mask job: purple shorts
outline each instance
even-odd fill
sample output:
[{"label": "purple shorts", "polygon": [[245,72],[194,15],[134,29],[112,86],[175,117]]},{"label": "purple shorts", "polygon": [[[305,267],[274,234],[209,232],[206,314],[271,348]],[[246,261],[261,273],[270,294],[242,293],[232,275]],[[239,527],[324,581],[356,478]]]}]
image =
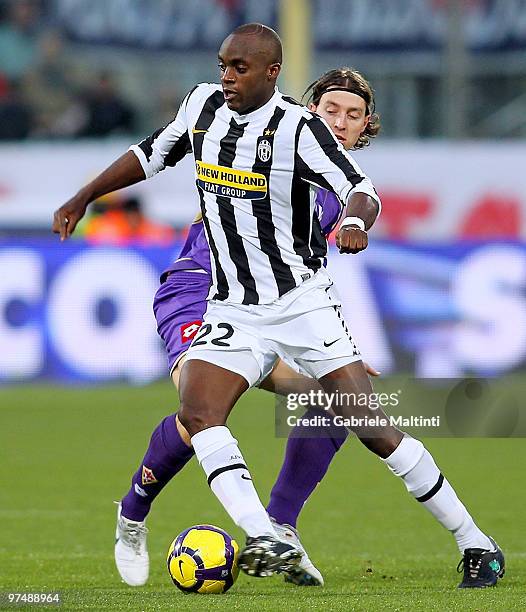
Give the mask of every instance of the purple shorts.
[{"label": "purple shorts", "polygon": [[207,274],[197,272],[175,271],[161,284],[154,297],[153,308],[157,323],[157,330],[166,345],[170,374],[180,358],[188,349],[193,338],[201,325],[207,306],[206,300],[212,278]]}]

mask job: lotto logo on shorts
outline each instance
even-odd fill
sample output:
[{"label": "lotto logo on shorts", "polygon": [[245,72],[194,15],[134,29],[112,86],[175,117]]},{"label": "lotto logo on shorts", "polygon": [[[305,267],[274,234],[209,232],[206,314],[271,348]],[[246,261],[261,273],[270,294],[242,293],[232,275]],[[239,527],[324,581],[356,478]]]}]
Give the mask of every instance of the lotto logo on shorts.
[{"label": "lotto logo on shorts", "polygon": [[143,465],[142,468],[142,484],[144,485],[153,484],[157,482],[158,482],[154,475],[153,471],[149,468]]},{"label": "lotto logo on shorts", "polygon": [[200,327],[202,322],[199,320],[197,321],[193,321],[181,326],[181,339],[183,343],[189,342],[193,339]]}]

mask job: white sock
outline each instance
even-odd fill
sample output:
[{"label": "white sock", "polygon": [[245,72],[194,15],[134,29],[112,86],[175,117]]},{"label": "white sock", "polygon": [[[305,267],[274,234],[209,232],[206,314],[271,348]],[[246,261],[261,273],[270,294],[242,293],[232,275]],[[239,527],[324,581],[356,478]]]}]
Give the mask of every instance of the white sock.
[{"label": "white sock", "polygon": [[461,552],[468,548],[479,548],[487,550],[493,550],[493,545],[488,537],[477,526],[449,483],[443,476],[429,453],[421,442],[413,438],[405,436],[392,454],[384,460],[393,473],[402,478],[409,492],[430,511],[437,520],[447,529],[453,533]]},{"label": "white sock", "polygon": [[253,537],[268,534],[275,535],[274,529],[253,485],[248,469],[237,445],[237,441],[226,426],[216,426],[204,430],[194,435],[191,440],[197,458],[206,473],[210,487],[234,522],[245,531],[249,537]]}]

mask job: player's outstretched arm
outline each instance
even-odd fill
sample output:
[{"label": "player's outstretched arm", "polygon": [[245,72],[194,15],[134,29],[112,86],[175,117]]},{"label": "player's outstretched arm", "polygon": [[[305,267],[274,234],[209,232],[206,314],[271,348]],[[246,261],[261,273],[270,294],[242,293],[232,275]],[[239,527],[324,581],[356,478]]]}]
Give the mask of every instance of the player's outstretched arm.
[{"label": "player's outstretched arm", "polygon": [[113,163],[92,181],[85,186],[67,202],[55,211],[52,228],[53,232],[59,234],[62,241],[68,238],[74,231],[77,224],[83,217],[89,203],[104,195],[134,184],[145,179],[145,173],[136,155],[132,152],[128,151]]},{"label": "player's outstretched arm", "polygon": [[367,248],[368,244],[367,230],[372,226],[378,215],[379,211],[379,205],[377,201],[370,196],[364,193],[356,192],[351,195],[347,204],[345,216],[336,235],[336,244],[341,253],[357,253]]}]

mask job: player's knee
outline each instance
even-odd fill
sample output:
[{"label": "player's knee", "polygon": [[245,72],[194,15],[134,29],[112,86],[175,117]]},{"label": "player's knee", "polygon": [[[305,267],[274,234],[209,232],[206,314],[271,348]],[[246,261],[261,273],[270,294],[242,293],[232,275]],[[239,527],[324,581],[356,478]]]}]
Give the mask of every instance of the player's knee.
[{"label": "player's knee", "polygon": [[192,436],[207,428],[220,425],[224,425],[225,421],[214,407],[210,407],[205,404],[196,405],[191,402],[186,402],[182,401],[178,414],[179,420],[190,436]]},{"label": "player's knee", "polygon": [[191,436],[200,431],[198,424],[196,419],[197,415],[193,413],[191,405],[185,403],[181,403],[178,413],[178,419],[180,423],[189,434]]},{"label": "player's knee", "polygon": [[385,459],[391,455],[396,449],[400,443],[403,437],[403,433],[394,427],[390,427],[380,434],[373,437],[360,437],[361,442],[370,450],[383,459]]}]

